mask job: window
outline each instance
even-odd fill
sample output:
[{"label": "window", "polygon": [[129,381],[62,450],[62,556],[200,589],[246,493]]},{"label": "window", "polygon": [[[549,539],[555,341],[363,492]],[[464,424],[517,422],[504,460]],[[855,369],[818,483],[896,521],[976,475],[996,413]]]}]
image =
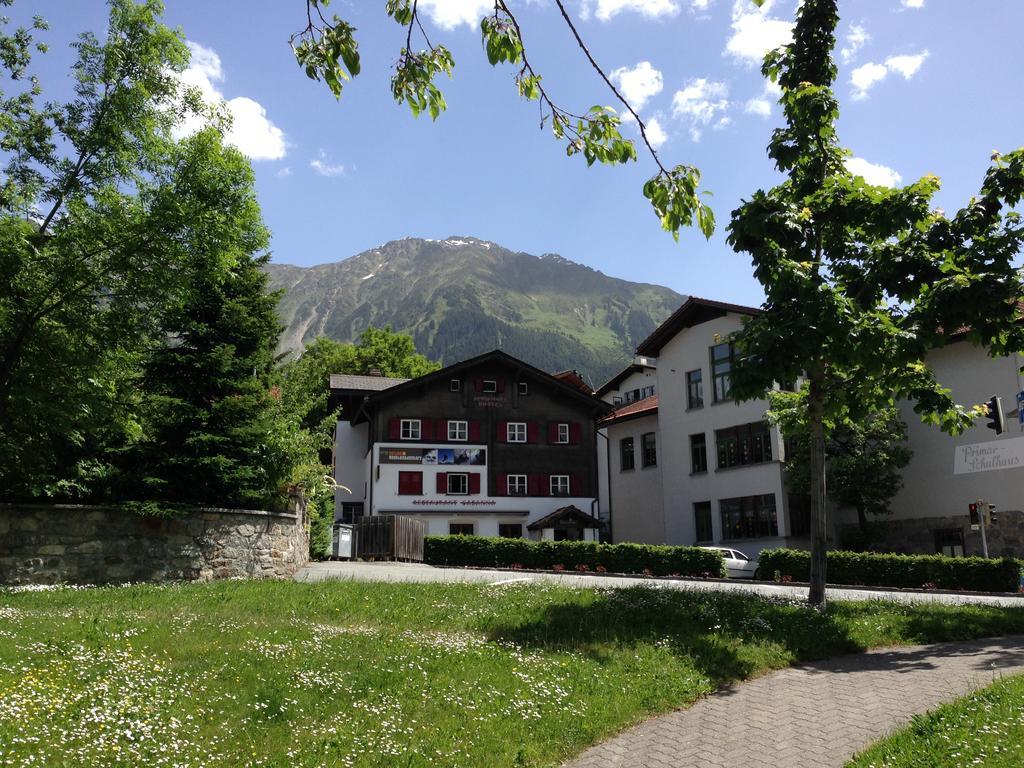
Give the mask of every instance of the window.
[{"label": "window", "polygon": [[406,471],[399,471],[398,476],[398,495],[422,495],[422,472]]},{"label": "window", "polygon": [[421,421],[418,419],[401,419],[401,430],[400,435],[402,440],[419,440],[421,437]]},{"label": "window", "polygon": [[555,442],[559,444],[567,444],[571,441],[569,435],[570,429],[569,424],[564,423],[557,424],[556,438]]},{"label": "window", "polygon": [[447,473],[447,495],[467,495],[469,486],[467,474],[457,473]]},{"label": "window", "polygon": [[623,399],[620,395],[615,395],[612,400],[612,404],[615,405],[620,405],[623,403]]},{"label": "window", "polygon": [[760,495],[720,500],[720,507],[722,526],[722,535],[724,539],[740,539],[778,536],[775,498],[774,494]]},{"label": "window", "polygon": [[704,433],[690,435],[691,461],[691,472],[695,474],[707,472],[707,462],[706,437]]},{"label": "window", "polygon": [[518,395],[529,395],[529,389],[528,382],[522,381],[518,383]]},{"label": "window", "polygon": [[687,385],[687,408],[692,409],[703,407],[703,394],[702,371],[699,369],[686,373]]},{"label": "window", "polygon": [[527,426],[525,422],[509,422],[507,425],[507,442],[512,443],[527,443]]},{"label": "window", "polygon": [[810,531],[810,496],[806,494],[788,494],[788,510],[789,535],[795,537],[808,536]]},{"label": "window", "polygon": [[723,343],[711,347],[711,364],[714,392],[714,402],[721,402],[730,398],[730,375],[734,353],[733,345],[729,343]]},{"label": "window", "polygon": [[699,502],[693,504],[695,521],[696,539],[697,542],[709,542],[713,540],[712,520],[711,516],[712,512],[710,500],[709,501]]},{"label": "window", "polygon": [[475,527],[473,523],[449,523],[449,535],[474,535],[474,529]]},{"label": "window", "polygon": [[758,422],[716,431],[718,469],[768,462],[772,460],[771,432],[766,422]]},{"label": "window", "polygon": [[641,393],[641,399],[652,397],[655,393],[655,387],[653,385],[642,388]]},{"label": "window", "polygon": [[462,383],[460,379],[451,379],[449,387],[451,392],[460,392],[462,388]]},{"label": "window", "polygon": [[344,524],[355,524],[363,517],[364,511],[364,506],[362,502],[346,502],[342,504],[341,518],[337,522]]},{"label": "window", "polygon": [[522,524],[516,523],[499,523],[498,528],[500,538],[522,538],[523,534],[523,528]]},{"label": "window", "polygon": [[552,475],[550,478],[550,494],[553,496],[569,496],[569,475]]},{"label": "window", "polygon": [[517,475],[507,475],[507,495],[512,496],[527,496],[527,476],[521,474]]},{"label": "window", "polygon": [[634,437],[620,439],[620,471],[633,470],[635,466],[634,447]]},{"label": "window", "polygon": [[451,420],[447,422],[448,440],[453,441],[466,441],[468,438],[468,422],[463,420],[461,421],[453,421]]},{"label": "window", "polygon": [[935,530],[936,552],[949,557],[964,557],[964,541],[962,529],[947,529],[945,530]]},{"label": "window", "polygon": [[483,393],[488,394],[493,394],[497,393],[497,380],[486,380],[486,378],[483,382],[482,389]]},{"label": "window", "polygon": [[657,462],[656,445],[655,433],[646,433],[641,436],[642,456],[642,467],[649,467],[656,466]]}]

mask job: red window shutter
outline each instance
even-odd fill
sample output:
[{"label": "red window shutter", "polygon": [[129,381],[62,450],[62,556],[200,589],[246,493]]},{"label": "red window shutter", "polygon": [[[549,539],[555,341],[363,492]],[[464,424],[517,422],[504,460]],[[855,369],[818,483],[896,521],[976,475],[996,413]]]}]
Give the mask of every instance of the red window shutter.
[{"label": "red window shutter", "polygon": [[548,422],[547,429],[547,440],[548,444],[553,444],[557,443],[558,437],[558,422]]},{"label": "red window shutter", "polygon": [[400,471],[398,481],[398,491],[399,495],[422,495],[422,472]]},{"label": "red window shutter", "polygon": [[474,388],[476,393],[482,393],[483,389],[483,381],[484,381],[482,377],[476,377],[474,380]]},{"label": "red window shutter", "polygon": [[401,432],[400,419],[396,417],[397,418],[390,418],[388,422],[388,435],[389,439],[394,440],[400,439]]},{"label": "red window shutter", "polygon": [[506,383],[504,379],[499,377],[496,381],[496,387],[499,394],[503,393],[505,390]]},{"label": "red window shutter", "polygon": [[447,494],[447,473],[438,473],[436,476],[436,492],[439,494]]},{"label": "red window shutter", "polygon": [[547,475],[541,474],[532,474],[528,476],[528,488],[530,496],[549,496],[548,478]]},{"label": "red window shutter", "polygon": [[432,440],[434,436],[433,427],[433,420],[428,418],[421,418],[420,421],[421,426],[420,435],[420,440]]},{"label": "red window shutter", "polygon": [[468,491],[471,495],[480,493],[481,489],[481,478],[480,473],[470,473],[468,477]]},{"label": "red window shutter", "polygon": [[422,495],[423,491],[422,480],[423,479],[422,472],[412,472],[412,494],[417,495]]},{"label": "red window shutter", "polygon": [[495,496],[504,496],[508,495],[508,474],[496,474],[496,481]]},{"label": "red window shutter", "polygon": [[472,442],[479,442],[481,433],[479,421],[470,421],[468,424],[468,440]]},{"label": "red window shutter", "polygon": [[582,484],[580,476],[577,474],[569,474],[569,491],[571,496],[577,497],[582,495]]},{"label": "red window shutter", "polygon": [[535,444],[539,442],[539,423],[530,421],[532,422],[527,422],[527,443]]},{"label": "red window shutter", "polygon": [[570,443],[575,445],[581,443],[581,425],[578,423],[571,423],[569,431],[570,433],[569,439]]},{"label": "red window shutter", "polygon": [[497,421],[497,433],[495,442],[500,443],[507,443],[507,421]]}]

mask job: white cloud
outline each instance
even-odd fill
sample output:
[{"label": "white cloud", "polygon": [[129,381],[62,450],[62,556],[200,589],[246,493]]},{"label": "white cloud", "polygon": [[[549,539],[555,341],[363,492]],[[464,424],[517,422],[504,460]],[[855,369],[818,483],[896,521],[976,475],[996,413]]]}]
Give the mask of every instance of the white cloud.
[{"label": "white cloud", "polygon": [[621,67],[614,70],[610,73],[610,78],[633,108],[639,112],[651,97],[661,92],[663,88],[663,80],[662,73],[658,70],[653,68],[650,62],[642,61],[632,68]]},{"label": "white cloud", "polygon": [[418,0],[418,9],[426,12],[433,23],[446,30],[450,30],[464,24],[474,29],[478,27],[481,18],[494,10],[494,0]]},{"label": "white cloud", "polygon": [[[188,41],[191,58],[189,67],[179,75],[181,82],[190,87],[197,89],[206,104],[215,105],[223,102],[232,121],[231,126],[225,136],[225,141],[238,149],[252,160],[275,160],[285,157],[287,146],[283,131],[269,120],[265,109],[258,101],[245,97],[236,97],[226,101],[216,85],[225,79],[220,58],[216,52],[197,43]],[[178,125],[173,134],[179,138],[192,134],[205,124],[205,118],[198,116],[189,116]]]},{"label": "white cloud", "polygon": [[858,52],[871,37],[863,26],[854,24],[849,29],[845,37],[845,44],[839,52],[843,62],[848,62],[852,60]]},{"label": "white cloud", "polygon": [[853,70],[851,74],[851,82],[854,88],[853,98],[858,100],[866,98],[869,90],[872,86],[886,77],[888,73],[887,67],[883,64],[869,62]]},{"label": "white cloud", "polygon": [[657,117],[653,117],[645,122],[645,129],[648,141],[655,150],[659,148],[667,141],[668,137]]},{"label": "white cloud", "polygon": [[771,113],[771,103],[766,99],[762,97],[755,97],[746,102],[744,109],[745,113],[753,114],[762,117],[768,117]]},{"label": "white cloud", "polygon": [[910,79],[920,68],[930,53],[926,49],[918,54],[893,56],[886,59],[886,66],[891,70],[895,70],[906,79]]},{"label": "white cloud", "polygon": [[919,9],[923,7],[925,3],[925,0],[901,0],[901,3],[904,8]]},{"label": "white cloud", "polygon": [[277,171],[276,176],[282,178],[287,177],[292,175],[292,171],[290,167],[284,166]]},{"label": "white cloud", "polygon": [[851,74],[851,82],[854,88],[853,99],[860,100],[866,98],[870,89],[877,83],[885,79],[889,73],[894,72],[901,75],[908,80],[917,73],[930,53],[925,50],[917,54],[898,55],[887,58],[883,64],[870,62],[855,69]]},{"label": "white cloud", "polygon": [[732,34],[726,43],[726,53],[748,64],[760,65],[767,52],[791,41],[793,23],[770,16],[773,0],[767,0],[759,9],[749,0],[735,0],[732,11]]},{"label": "white cloud", "polygon": [[702,128],[715,123],[716,128],[725,127],[730,120],[723,114],[729,106],[727,85],[723,82],[709,81],[704,78],[689,80],[683,88],[676,92],[673,98],[673,115],[688,122],[690,127],[690,134],[693,141],[699,141],[702,134]]},{"label": "white cloud", "polygon": [[[638,13],[649,18],[669,17],[677,15],[680,9],[677,0],[583,0],[581,7],[580,14],[583,19],[588,19],[593,15],[601,21],[608,21],[620,13],[630,11]],[[493,2],[488,4],[493,8]]]},{"label": "white cloud", "polygon": [[850,157],[845,160],[846,167],[853,175],[863,177],[867,183],[878,186],[894,187],[901,183],[902,178],[900,174],[894,170],[883,165],[872,163],[859,157]]},{"label": "white cloud", "polygon": [[321,149],[318,158],[310,161],[309,165],[318,175],[329,177],[334,177],[344,175],[346,171],[344,164],[332,164],[329,162],[325,151]]}]

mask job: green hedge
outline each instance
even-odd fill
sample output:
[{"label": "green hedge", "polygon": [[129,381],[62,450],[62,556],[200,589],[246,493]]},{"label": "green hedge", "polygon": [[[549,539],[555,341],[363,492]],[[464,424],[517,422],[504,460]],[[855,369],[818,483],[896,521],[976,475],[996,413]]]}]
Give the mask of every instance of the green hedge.
[{"label": "green hedge", "polygon": [[633,544],[602,544],[593,542],[563,541],[559,542],[458,535],[454,536],[430,536],[425,539],[425,562],[434,565],[492,567],[509,567],[520,566],[530,569],[550,569],[559,564],[567,571],[583,570],[580,565],[591,571],[607,570],[612,573],[629,573],[642,574],[646,570],[657,576],[725,576],[724,564],[718,551],[698,548]]},{"label": "green hedge", "polygon": [[[827,555],[827,581],[831,584],[945,589],[996,592],[1017,592],[1020,584],[1020,563],[1011,559],[994,560],[977,557],[956,558],[939,555],[911,555],[838,551],[829,551]],[[776,572],[795,581],[805,582],[809,579],[810,553],[802,550],[774,549],[762,551],[759,556],[759,572],[762,578],[771,579]]]}]

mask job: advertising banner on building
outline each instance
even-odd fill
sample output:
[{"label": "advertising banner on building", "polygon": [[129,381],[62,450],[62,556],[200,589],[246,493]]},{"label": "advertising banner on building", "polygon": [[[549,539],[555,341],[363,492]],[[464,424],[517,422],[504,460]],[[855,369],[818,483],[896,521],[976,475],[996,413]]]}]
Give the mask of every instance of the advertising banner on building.
[{"label": "advertising banner on building", "polygon": [[956,446],[954,457],[954,475],[1016,468],[1024,468],[1024,437],[973,444]]},{"label": "advertising banner on building", "polygon": [[379,464],[388,464],[449,465],[460,466],[482,466],[486,464],[486,449],[480,448],[444,448],[380,447],[379,452]]}]

